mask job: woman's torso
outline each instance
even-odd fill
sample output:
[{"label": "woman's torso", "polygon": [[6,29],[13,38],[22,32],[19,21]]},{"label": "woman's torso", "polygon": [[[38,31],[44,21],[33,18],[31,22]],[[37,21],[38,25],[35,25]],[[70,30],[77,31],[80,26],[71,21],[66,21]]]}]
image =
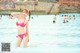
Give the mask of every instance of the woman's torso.
[{"label": "woman's torso", "polygon": [[17,23],[19,24],[26,25],[24,26],[17,25],[18,33],[19,34],[25,33],[26,31],[26,26],[27,20],[25,15],[23,14],[22,14],[17,17],[18,19]]}]

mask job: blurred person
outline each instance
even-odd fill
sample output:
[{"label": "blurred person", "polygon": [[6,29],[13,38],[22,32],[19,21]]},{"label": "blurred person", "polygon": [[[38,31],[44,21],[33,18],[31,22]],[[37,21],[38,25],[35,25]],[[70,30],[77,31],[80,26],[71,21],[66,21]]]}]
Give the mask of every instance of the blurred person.
[{"label": "blurred person", "polygon": [[56,15],[54,15],[53,19],[53,23],[56,23]]}]

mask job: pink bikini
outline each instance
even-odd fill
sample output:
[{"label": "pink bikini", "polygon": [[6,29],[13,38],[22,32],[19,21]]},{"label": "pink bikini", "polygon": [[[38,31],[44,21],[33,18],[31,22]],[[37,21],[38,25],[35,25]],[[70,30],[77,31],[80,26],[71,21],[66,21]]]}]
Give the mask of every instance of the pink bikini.
[{"label": "pink bikini", "polygon": [[[19,37],[23,39],[24,36],[28,34],[27,32],[21,34],[18,34],[17,38],[18,37]],[[25,24],[23,22],[21,23],[16,22],[17,27],[18,26],[25,27]]]},{"label": "pink bikini", "polygon": [[25,27],[25,24],[23,22],[21,23],[16,22],[17,27],[18,26]]}]

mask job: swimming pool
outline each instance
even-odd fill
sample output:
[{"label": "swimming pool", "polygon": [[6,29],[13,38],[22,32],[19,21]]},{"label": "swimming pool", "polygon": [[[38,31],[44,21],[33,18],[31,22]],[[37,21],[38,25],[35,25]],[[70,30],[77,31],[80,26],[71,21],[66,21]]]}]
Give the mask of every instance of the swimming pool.
[{"label": "swimming pool", "polygon": [[[4,42],[8,42],[11,43],[11,52],[9,53],[25,53],[23,52],[28,53],[26,52],[31,53],[80,53],[80,27],[79,29],[80,25],[80,14],[75,14],[76,18],[75,20],[69,20],[69,22],[67,23],[62,23],[62,18],[60,17],[64,14],[61,14],[57,15],[57,18],[56,23],[53,23],[53,19],[54,15],[32,15],[30,16],[34,18],[32,19],[30,19],[29,25],[29,29],[30,41],[28,45],[29,46],[31,47],[27,48],[23,48],[22,44],[21,47],[18,48],[16,47],[15,46],[17,32],[17,28],[15,24],[15,21],[16,23],[17,19],[10,19],[6,18],[9,16],[5,15],[2,15],[2,19],[0,19],[0,43]],[[67,14],[70,15],[75,15],[73,14]],[[1,50],[1,46],[0,48]]]}]

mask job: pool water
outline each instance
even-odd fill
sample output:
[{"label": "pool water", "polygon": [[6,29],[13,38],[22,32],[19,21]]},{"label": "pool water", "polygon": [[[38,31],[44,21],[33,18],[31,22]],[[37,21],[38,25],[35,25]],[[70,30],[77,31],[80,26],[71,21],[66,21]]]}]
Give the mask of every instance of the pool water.
[{"label": "pool water", "polygon": [[[21,47],[16,47],[15,45],[17,33],[17,25],[16,27],[15,22],[18,20],[16,19],[8,19],[8,15],[2,15],[2,19],[0,19],[0,50],[1,48],[1,43],[5,42],[4,43],[8,42],[11,43],[11,51],[8,53],[80,53],[80,14],[75,14],[76,18],[75,20],[69,20],[69,22],[67,23],[63,23],[61,16],[64,14],[60,14],[56,16],[58,17],[57,18],[56,23],[53,23],[53,19],[54,15],[31,15],[31,18],[29,22],[29,35],[30,41],[28,45],[29,46],[28,48],[24,48],[22,44]],[[75,15],[73,14],[67,14],[70,15]],[[33,20],[32,18],[33,16]],[[0,52],[1,53],[1,49]],[[4,53],[3,51],[2,53]]]}]

